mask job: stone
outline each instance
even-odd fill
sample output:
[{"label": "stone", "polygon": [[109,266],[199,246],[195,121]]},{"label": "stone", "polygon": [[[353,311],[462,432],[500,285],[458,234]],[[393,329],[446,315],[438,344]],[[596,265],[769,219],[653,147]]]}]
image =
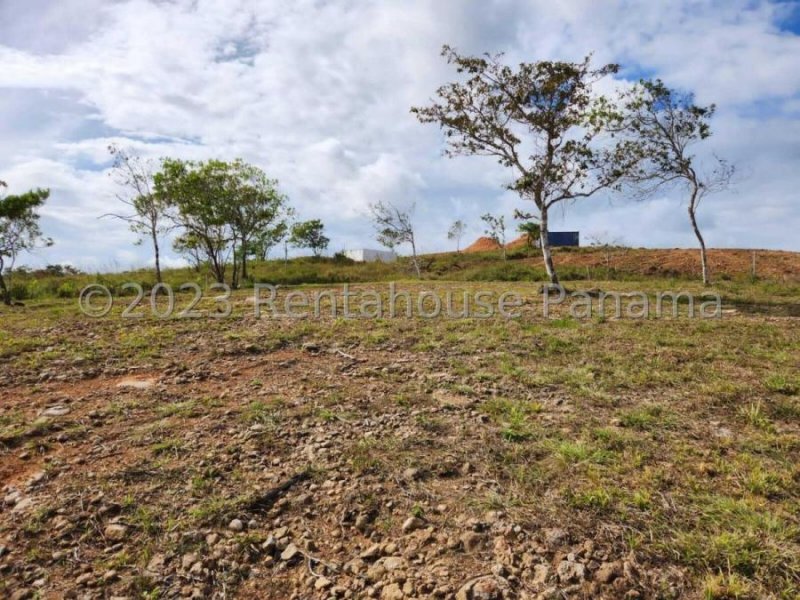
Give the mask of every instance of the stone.
[{"label": "stone", "polygon": [[556,572],[559,580],[562,584],[567,583],[579,583],[585,579],[585,566],[580,563],[568,560],[564,560],[559,563]]},{"label": "stone", "polygon": [[388,571],[394,571],[403,568],[405,564],[405,561],[402,557],[392,556],[386,558],[381,561],[384,568]]},{"label": "stone", "polygon": [[463,585],[458,591],[455,596],[456,600],[502,600],[503,596],[503,589],[508,587],[504,581],[492,576],[485,576],[471,581]]},{"label": "stone", "polygon": [[403,474],[403,478],[409,481],[417,480],[421,477],[421,473],[420,469],[411,467],[404,470]]},{"label": "stone", "polygon": [[621,575],[621,565],[617,562],[611,562],[607,563],[603,563],[597,570],[594,575],[594,580],[602,584],[608,584]]},{"label": "stone", "polygon": [[402,531],[405,533],[409,533],[417,530],[422,529],[426,526],[425,522],[421,519],[417,517],[410,517],[402,524]]},{"label": "stone", "polygon": [[236,532],[241,532],[244,528],[243,522],[239,519],[232,519],[228,525],[229,529]]},{"label": "stone", "polygon": [[366,560],[375,559],[379,557],[381,553],[381,548],[379,544],[373,544],[359,555],[360,558]]},{"label": "stone", "polygon": [[155,575],[159,575],[163,569],[166,562],[166,558],[164,554],[158,553],[153,555],[147,565],[146,570],[150,573]]},{"label": "stone", "polygon": [[317,590],[323,590],[328,588],[332,586],[332,581],[324,577],[319,577],[314,584],[314,588]]},{"label": "stone", "polygon": [[568,534],[565,530],[557,528],[553,528],[545,530],[545,542],[549,549],[553,550],[557,548],[568,540]]},{"label": "stone", "polygon": [[61,405],[54,405],[56,406],[49,407],[40,412],[40,416],[49,417],[58,417],[67,415],[71,412],[71,408]]},{"label": "stone", "polygon": [[534,567],[534,573],[533,582],[535,586],[543,586],[547,581],[549,577],[550,573],[550,566],[543,564],[539,564]]},{"label": "stone", "polygon": [[302,553],[298,547],[294,544],[290,543],[283,551],[280,556],[280,560],[288,562],[294,560],[302,556]]},{"label": "stone", "polygon": [[127,536],[128,528],[122,524],[114,523],[106,526],[104,530],[104,535],[107,539],[111,541],[118,542],[124,540]]},{"label": "stone", "polygon": [[468,552],[473,552],[479,549],[486,541],[486,535],[470,531],[464,534],[459,538],[464,548]]},{"label": "stone", "polygon": [[405,596],[405,594],[397,583],[393,583],[384,587],[381,592],[380,600],[402,600]]},{"label": "stone", "polygon": [[155,384],[155,379],[142,379],[126,378],[117,383],[117,388],[129,388],[133,389],[144,390],[152,388]]}]

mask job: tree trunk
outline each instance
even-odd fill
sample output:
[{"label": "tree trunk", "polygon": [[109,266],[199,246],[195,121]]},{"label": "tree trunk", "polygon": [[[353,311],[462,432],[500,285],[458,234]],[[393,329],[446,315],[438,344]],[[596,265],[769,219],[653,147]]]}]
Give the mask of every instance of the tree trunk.
[{"label": "tree trunk", "polygon": [[157,235],[155,229],[151,233],[154,249],[155,265],[155,269],[156,273],[157,283],[162,283],[162,276],[160,264],[160,252]]},{"label": "tree trunk", "polygon": [[704,240],[697,223],[696,216],[696,209],[697,191],[695,190],[692,195],[688,211],[692,227],[700,245],[702,279],[704,286],[709,286],[711,282],[710,281],[706,246]]},{"label": "tree trunk", "polygon": [[239,285],[239,262],[236,257],[236,242],[233,243],[232,254],[233,263],[232,282],[231,287],[234,289],[238,289]]},{"label": "tree trunk", "polygon": [[242,280],[247,280],[247,249],[246,240],[242,238],[241,247],[240,251],[242,255],[242,273],[241,271]]},{"label": "tree trunk", "polygon": [[10,306],[12,305],[12,301],[9,289],[7,288],[6,283],[3,277],[2,271],[3,269],[3,264],[0,260],[0,294],[2,294],[2,300],[5,305]]},{"label": "tree trunk", "polygon": [[416,249],[415,242],[413,234],[411,238],[412,254],[412,260],[416,273],[418,279],[421,279],[421,271],[418,263]]},{"label": "tree trunk", "polygon": [[548,219],[547,208],[541,209],[540,239],[540,243],[546,271],[552,285],[559,287],[560,283],[553,261],[548,236]]}]

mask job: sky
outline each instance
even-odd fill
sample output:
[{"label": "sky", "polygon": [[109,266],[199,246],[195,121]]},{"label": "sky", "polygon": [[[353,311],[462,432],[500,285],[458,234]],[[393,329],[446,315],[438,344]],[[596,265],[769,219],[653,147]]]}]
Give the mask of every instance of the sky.
[{"label": "sky", "polygon": [[[413,208],[419,248],[423,253],[451,249],[446,230],[456,218],[467,222],[466,243],[483,234],[482,213],[504,214],[510,222],[515,208],[530,209],[504,187],[512,175],[487,157],[445,159],[440,129],[418,123],[408,108],[429,103],[437,87],[455,78],[439,53],[445,42],[466,53],[505,52],[508,61],[579,60],[592,52],[596,63],[620,62],[620,86],[645,74],[695,94],[698,102],[717,104],[712,137],[696,150],[701,165],[716,154],[736,163],[738,174],[733,188],[706,199],[700,209],[700,224],[710,246],[800,250],[800,2],[743,0],[603,0],[251,0],[0,0],[0,179],[8,182],[10,194],[41,186],[52,190],[40,224],[55,244],[20,261],[35,266],[64,262],[86,270],[117,270],[148,265],[151,253],[123,223],[99,216],[119,209],[107,149],[111,142],[148,157],[245,159],[277,179],[302,219],[322,218],[331,239],[329,251],[377,246],[367,206],[378,199]],[[608,192],[554,211],[551,230],[579,230],[584,241],[593,236],[640,247],[693,247],[696,243],[678,190],[638,201]],[[180,259],[167,248],[164,264],[180,264]]]}]

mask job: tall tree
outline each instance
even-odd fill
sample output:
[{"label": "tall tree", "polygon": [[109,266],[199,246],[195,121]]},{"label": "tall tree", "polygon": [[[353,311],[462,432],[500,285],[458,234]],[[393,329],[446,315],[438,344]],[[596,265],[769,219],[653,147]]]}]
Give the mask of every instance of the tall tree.
[{"label": "tall tree", "polygon": [[422,123],[438,123],[445,133],[446,155],[482,155],[492,157],[513,170],[515,179],[507,185],[524,199],[532,202],[538,214],[525,216],[538,218],[541,225],[540,241],[545,265],[552,284],[559,284],[547,237],[549,210],[557,204],[589,197],[601,190],[616,186],[622,178],[639,161],[635,141],[606,139],[621,123],[621,116],[610,99],[593,94],[592,88],[597,81],[618,71],[618,65],[610,64],[592,69],[589,56],[582,62],[541,61],[521,64],[513,68],[500,62],[503,55],[465,56],[446,45],[441,53],[465,80],[444,85],[437,90],[438,100],[429,106],[410,109]]},{"label": "tall tree", "polygon": [[503,260],[507,260],[506,235],[506,226],[504,216],[496,217],[488,213],[482,216],[481,218],[487,225],[486,235],[500,247],[502,251]]},{"label": "tall tree", "polygon": [[307,248],[311,249],[314,256],[319,257],[328,246],[330,239],[324,235],[324,225],[321,220],[316,219],[303,222],[299,222],[292,225],[291,230],[290,243],[294,246],[300,248]]},{"label": "tall tree", "polygon": [[457,248],[457,253],[460,253],[460,244],[464,234],[466,230],[466,224],[461,220],[456,220],[451,226],[448,232],[448,240],[455,240]]},{"label": "tall tree", "polygon": [[175,209],[172,217],[182,230],[181,234],[194,249],[201,252],[208,263],[217,282],[224,283],[227,263],[235,237],[232,225],[232,207],[235,206],[237,187],[231,176],[229,164],[218,160],[203,162],[186,161],[178,159],[165,159],[159,172],[154,175],[155,190],[159,197]]},{"label": "tall tree", "polygon": [[686,190],[689,220],[700,247],[702,277],[704,285],[710,285],[710,275],[705,241],[697,222],[697,210],[702,200],[709,194],[727,189],[731,182],[735,169],[732,164],[715,156],[710,170],[704,172],[700,169],[696,156],[691,153],[691,147],[711,136],[710,121],[715,112],[715,105],[703,106],[696,105],[693,96],[670,89],[660,80],[649,81],[643,80],[627,94],[627,124],[635,139],[642,146],[646,160],[641,170],[634,173],[630,177],[639,195],[649,195],[664,187],[677,185]]},{"label": "tall tree", "polygon": [[131,230],[141,236],[137,242],[140,245],[145,237],[150,239],[153,247],[157,282],[162,283],[159,237],[169,229],[166,218],[167,204],[162,197],[154,193],[154,180],[155,167],[153,163],[115,145],[110,145],[108,149],[113,158],[113,164],[111,174],[121,190],[116,197],[131,210],[126,214],[108,213],[102,217],[110,216],[127,222]]},{"label": "tall tree", "polygon": [[377,240],[385,247],[392,249],[407,242],[412,247],[412,262],[417,278],[421,278],[421,270],[418,262],[414,229],[411,216],[414,208],[413,204],[409,210],[404,211],[387,202],[380,201],[370,205],[372,219],[377,232]]},{"label": "tall tree", "polygon": [[231,207],[231,220],[232,232],[238,243],[242,278],[247,278],[247,260],[251,253],[251,244],[265,241],[275,236],[280,230],[286,206],[286,197],[279,192],[277,180],[269,179],[261,169],[237,159],[229,166],[235,200]]},{"label": "tall tree", "polygon": [[[6,265],[9,260],[9,270],[13,269],[14,264],[19,254],[40,247],[52,245],[52,240],[43,236],[39,224],[39,218],[38,209],[42,207],[49,196],[50,192],[46,189],[35,189],[19,195],[0,196],[0,292],[4,304],[11,305],[12,301],[11,293],[3,275]],[[6,183],[0,180],[0,188],[6,189]]]}]

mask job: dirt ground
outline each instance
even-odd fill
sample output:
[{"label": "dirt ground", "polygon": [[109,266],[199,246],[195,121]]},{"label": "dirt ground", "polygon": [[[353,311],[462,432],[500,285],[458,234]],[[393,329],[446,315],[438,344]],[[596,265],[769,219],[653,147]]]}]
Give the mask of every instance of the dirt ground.
[{"label": "dirt ground", "polygon": [[[99,320],[80,316],[73,301],[49,302],[5,314],[0,333],[0,595],[10,598],[449,598],[481,600],[524,598],[796,598],[800,592],[800,319],[726,312],[722,319],[576,320],[565,315],[507,320],[332,319],[280,320],[254,318],[242,293],[230,318],[124,320],[116,312]],[[526,308],[536,300],[532,288],[523,287]]]}]

